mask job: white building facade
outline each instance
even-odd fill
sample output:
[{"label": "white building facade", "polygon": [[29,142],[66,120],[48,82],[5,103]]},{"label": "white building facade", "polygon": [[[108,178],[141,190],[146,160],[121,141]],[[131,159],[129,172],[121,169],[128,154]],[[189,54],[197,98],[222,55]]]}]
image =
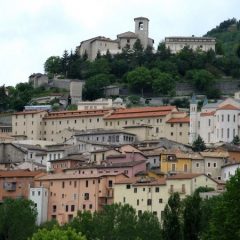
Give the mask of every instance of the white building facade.
[{"label": "white building facade", "polygon": [[216,103],[207,103],[206,101],[200,112],[197,111],[197,102],[193,99],[190,105],[190,128],[189,143],[192,144],[199,134],[206,144],[211,144],[223,142],[232,142],[233,138],[237,135],[239,135],[239,127],[240,119],[239,115],[240,111],[240,100],[236,99],[228,98],[229,99],[217,101]]},{"label": "white building facade", "polygon": [[34,202],[35,206],[37,210],[38,215],[37,216],[37,225],[39,225],[47,221],[48,207],[48,190],[45,188],[41,187],[37,187],[35,188],[30,188],[29,199]]},{"label": "white building facade", "polygon": [[224,166],[222,166],[222,169],[221,174],[222,180],[227,181],[232,177],[230,176],[234,176],[235,175],[237,170],[240,169],[240,163],[234,163],[232,164],[228,164]]}]

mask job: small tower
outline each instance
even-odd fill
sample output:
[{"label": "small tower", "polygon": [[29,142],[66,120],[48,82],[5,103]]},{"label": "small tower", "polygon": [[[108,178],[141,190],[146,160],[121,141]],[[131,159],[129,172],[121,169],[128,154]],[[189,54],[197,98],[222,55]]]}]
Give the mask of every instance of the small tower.
[{"label": "small tower", "polygon": [[198,122],[197,105],[196,97],[197,96],[193,95],[191,100],[190,103],[190,120],[189,137],[189,143],[191,144],[197,139],[198,131]]},{"label": "small tower", "polygon": [[134,19],[135,23],[135,33],[138,37],[144,49],[146,49],[148,45],[148,41],[149,31],[148,27],[149,23],[149,19],[144,17],[138,17]]}]

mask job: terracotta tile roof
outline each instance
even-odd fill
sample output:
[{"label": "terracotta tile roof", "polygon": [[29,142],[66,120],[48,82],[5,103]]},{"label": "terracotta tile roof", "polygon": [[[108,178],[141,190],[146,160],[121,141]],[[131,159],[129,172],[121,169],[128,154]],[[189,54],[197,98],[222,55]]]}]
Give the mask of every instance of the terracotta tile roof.
[{"label": "terracotta tile roof", "polygon": [[228,105],[225,105],[221,107],[218,108],[218,110],[240,110],[239,108],[234,106],[230,104],[226,104]]},{"label": "terracotta tile roof", "polygon": [[28,111],[16,112],[12,114],[15,115],[24,115],[31,114],[35,114],[43,112],[46,112],[46,110],[34,110],[32,111]]},{"label": "terracotta tile roof", "polygon": [[229,153],[226,151],[222,152],[224,151],[216,152],[209,152],[205,151],[207,152],[200,152],[200,153],[203,157],[218,158],[225,158],[229,157]]},{"label": "terracotta tile roof", "polygon": [[212,111],[210,112],[206,112],[200,113],[200,116],[204,116],[202,117],[207,116],[214,116],[215,112],[216,111]]},{"label": "terracotta tile roof", "polygon": [[146,112],[129,113],[114,113],[104,118],[104,119],[108,120],[115,119],[120,119],[137,118],[154,117],[166,116],[168,114],[172,112],[170,111],[154,112],[154,111],[152,112],[148,111]]},{"label": "terracotta tile roof", "polygon": [[186,117],[182,118],[172,118],[167,121],[167,123],[189,123],[190,122],[190,118],[189,117]]},{"label": "terracotta tile roof", "polygon": [[167,180],[171,180],[184,179],[191,179],[205,174],[197,174],[191,173],[187,173],[185,174],[178,174],[170,176],[167,177]]},{"label": "terracotta tile roof", "polygon": [[37,177],[35,176],[40,175],[44,173],[41,171],[36,171],[20,170],[12,170],[10,171],[0,171],[0,178],[11,177]]},{"label": "terracotta tile roof", "polygon": [[80,111],[66,111],[50,113],[49,114],[48,116],[44,117],[44,119],[58,119],[65,118],[82,117],[100,116],[103,116],[109,112],[109,110],[84,110]]},{"label": "terracotta tile roof", "polygon": [[134,177],[120,180],[115,183],[116,184],[132,184],[134,186],[154,186],[165,185],[166,183],[166,182],[165,178],[157,179],[150,177],[144,177],[138,176],[140,177]]}]

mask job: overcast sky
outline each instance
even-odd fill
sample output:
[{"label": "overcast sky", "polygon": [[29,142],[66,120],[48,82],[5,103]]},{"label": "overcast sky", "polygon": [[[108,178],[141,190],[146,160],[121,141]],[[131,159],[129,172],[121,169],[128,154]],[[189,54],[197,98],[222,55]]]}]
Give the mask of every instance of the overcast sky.
[{"label": "overcast sky", "polygon": [[61,56],[64,50],[75,50],[75,47],[83,40],[94,37],[99,35],[109,37],[114,39],[117,34],[127,31],[134,31],[134,18],[141,16],[148,17],[150,20],[149,27],[150,37],[155,40],[155,47],[166,36],[190,36],[192,35],[201,36],[224,20],[234,17],[240,19],[240,0],[133,0],[0,0],[0,51],[1,55],[0,62],[0,86],[5,84],[6,86],[28,81],[28,75],[39,72],[43,73],[43,65],[46,59],[51,56]]}]

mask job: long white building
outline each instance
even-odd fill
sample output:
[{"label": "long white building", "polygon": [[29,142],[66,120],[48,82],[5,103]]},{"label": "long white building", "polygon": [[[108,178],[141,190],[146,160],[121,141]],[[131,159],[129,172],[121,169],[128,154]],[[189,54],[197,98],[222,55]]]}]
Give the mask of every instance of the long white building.
[{"label": "long white building", "polygon": [[240,122],[240,116],[239,118],[240,110],[240,99],[229,98],[225,100],[220,100],[214,103],[208,103],[206,100],[200,112],[197,109],[197,103],[195,98],[193,96],[190,106],[190,124],[189,139],[189,143],[193,143],[199,134],[207,145],[208,144],[223,142],[230,142],[233,140],[234,136],[239,135],[240,130],[239,126]]}]

